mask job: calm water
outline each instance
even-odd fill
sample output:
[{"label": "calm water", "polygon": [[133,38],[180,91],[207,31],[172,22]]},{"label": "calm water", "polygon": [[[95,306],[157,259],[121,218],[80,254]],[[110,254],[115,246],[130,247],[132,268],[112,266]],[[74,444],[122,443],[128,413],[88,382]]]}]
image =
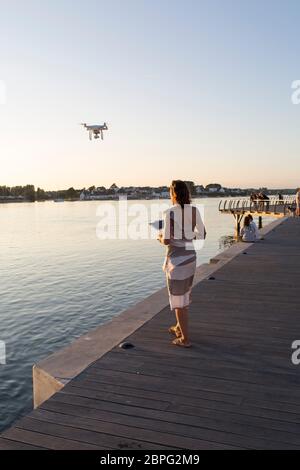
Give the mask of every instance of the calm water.
[{"label": "calm water", "polygon": [[[0,365],[0,431],[11,424],[16,418],[32,408],[32,394],[31,373],[32,365],[52,352],[64,346],[90,329],[106,322],[126,308],[164,285],[164,276],[161,268],[165,249],[154,240],[99,240],[96,236],[96,226],[99,219],[96,215],[97,207],[104,202],[87,202],[19,204],[0,204],[1,231],[0,236],[0,340],[6,342],[7,354],[7,365]],[[233,235],[234,226],[232,217],[218,214],[219,199],[201,199],[205,207],[205,222],[208,234],[204,249],[198,254],[198,264],[205,262],[224,248],[228,236]],[[146,206],[154,201],[145,201]]]}]

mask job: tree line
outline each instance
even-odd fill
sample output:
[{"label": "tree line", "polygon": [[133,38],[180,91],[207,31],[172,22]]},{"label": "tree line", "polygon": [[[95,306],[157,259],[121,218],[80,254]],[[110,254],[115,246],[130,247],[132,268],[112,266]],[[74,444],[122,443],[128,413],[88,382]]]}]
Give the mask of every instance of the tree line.
[{"label": "tree line", "polygon": [[6,186],[0,186],[0,200],[7,200],[12,199],[21,200],[21,199],[29,202],[49,200],[55,198],[74,199],[78,198],[80,194],[80,190],[75,190],[74,188],[70,188],[67,190],[46,192],[40,188],[35,189],[35,185],[26,185],[24,186],[16,186],[12,187]]},{"label": "tree line", "polygon": [[27,185],[25,186],[16,186],[12,187],[6,186],[0,186],[0,198],[4,199],[7,198],[14,198],[18,199],[22,198],[28,201],[35,201],[36,199],[36,194],[35,187],[32,185]]}]

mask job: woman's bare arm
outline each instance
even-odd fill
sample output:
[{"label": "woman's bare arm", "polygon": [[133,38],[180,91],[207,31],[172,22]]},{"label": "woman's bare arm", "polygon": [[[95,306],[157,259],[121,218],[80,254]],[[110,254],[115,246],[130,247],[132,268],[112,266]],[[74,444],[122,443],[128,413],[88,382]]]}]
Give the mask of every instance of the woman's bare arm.
[{"label": "woman's bare arm", "polygon": [[[203,235],[203,238],[205,241],[207,233],[201,217],[200,213],[196,207],[194,205],[193,207],[192,214],[192,218],[193,232],[195,229],[196,228],[199,234],[202,235]],[[201,230],[203,233],[201,234]],[[200,221],[200,225],[199,223]]]},{"label": "woman's bare arm", "polygon": [[158,239],[161,244],[165,245],[169,245],[171,241],[172,240],[164,238],[162,233],[161,233],[158,235]]},{"label": "woman's bare arm", "polygon": [[170,245],[172,242],[173,237],[174,239],[174,220],[170,213],[167,213],[164,222],[164,228],[163,232],[159,234],[158,239],[162,245]]}]

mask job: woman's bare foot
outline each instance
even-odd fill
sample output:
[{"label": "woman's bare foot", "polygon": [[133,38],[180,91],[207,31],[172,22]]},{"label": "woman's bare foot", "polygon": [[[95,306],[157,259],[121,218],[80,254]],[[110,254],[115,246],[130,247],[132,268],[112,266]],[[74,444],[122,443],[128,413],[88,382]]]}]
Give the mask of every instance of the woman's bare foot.
[{"label": "woman's bare foot", "polygon": [[181,328],[176,325],[171,327],[170,327],[168,331],[172,334],[176,336],[176,338],[180,338],[182,334],[180,329]]},{"label": "woman's bare foot", "polygon": [[186,341],[181,337],[179,337],[175,339],[172,342],[172,344],[182,347],[186,348],[190,348],[191,347],[191,343]]}]

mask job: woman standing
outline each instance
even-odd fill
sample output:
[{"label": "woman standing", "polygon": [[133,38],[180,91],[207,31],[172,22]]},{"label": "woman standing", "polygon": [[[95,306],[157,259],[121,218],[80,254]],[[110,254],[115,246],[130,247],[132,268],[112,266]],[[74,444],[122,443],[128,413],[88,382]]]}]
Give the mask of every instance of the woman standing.
[{"label": "woman standing", "polygon": [[191,197],[187,186],[183,181],[177,180],[172,182],[170,189],[170,195],[173,206],[165,212],[163,232],[159,235],[159,240],[162,244],[167,245],[167,252],[163,268],[166,274],[168,291],[171,310],[175,310],[177,324],[169,329],[170,333],[176,336],[173,342],[174,345],[185,347],[190,347],[188,324],[188,310],[191,300],[191,293],[196,266],[196,252],[193,244],[193,240],[198,239],[205,239],[206,234],[199,210],[194,206],[191,205]]},{"label": "woman standing", "polygon": [[296,196],[296,207],[297,205],[296,214],[298,216],[300,216],[300,187],[297,191]]}]

